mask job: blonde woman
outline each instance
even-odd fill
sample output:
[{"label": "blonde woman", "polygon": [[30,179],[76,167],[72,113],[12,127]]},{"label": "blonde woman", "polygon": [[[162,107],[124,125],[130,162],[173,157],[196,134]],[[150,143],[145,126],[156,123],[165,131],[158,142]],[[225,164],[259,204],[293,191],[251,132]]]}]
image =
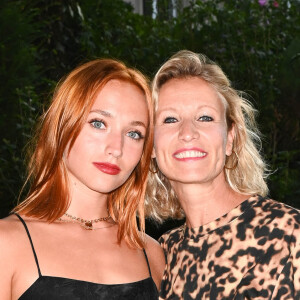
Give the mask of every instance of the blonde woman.
[{"label": "blonde woman", "polygon": [[[0,221],[0,300],[33,299],[157,299],[164,263],[164,257],[159,244],[144,234],[144,223],[143,200],[145,191],[146,179],[152,147],[153,134],[151,97],[147,82],[142,74],[115,60],[103,59],[89,62],[75,69],[60,84],[57,88],[49,108],[43,116],[31,159],[29,163],[29,178],[31,188],[26,199],[13,210],[14,214]],[[136,219],[137,213],[139,214],[140,231]]]},{"label": "blonde woman", "polygon": [[167,258],[167,266],[164,273],[161,291],[161,299],[300,299],[300,214],[298,210],[270,199],[266,197],[268,190],[265,180],[265,165],[258,150],[260,141],[254,117],[254,110],[241,94],[232,88],[229,81],[219,66],[205,57],[189,51],[180,51],[168,60],[158,71],[153,82],[153,96],[155,103],[155,126],[153,158],[149,184],[147,213],[157,220],[186,217],[186,224],[165,234],[159,239]]}]

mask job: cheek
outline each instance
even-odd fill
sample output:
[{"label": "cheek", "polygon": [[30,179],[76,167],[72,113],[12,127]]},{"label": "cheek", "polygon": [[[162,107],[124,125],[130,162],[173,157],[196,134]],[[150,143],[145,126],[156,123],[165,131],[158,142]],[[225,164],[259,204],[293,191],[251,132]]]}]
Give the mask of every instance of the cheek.
[{"label": "cheek", "polygon": [[99,153],[102,144],[99,136],[90,134],[83,129],[77,137],[69,153],[66,150],[66,158],[70,163],[72,162],[76,163],[77,162],[82,163],[83,160],[87,160],[91,156],[94,151],[95,154]]},{"label": "cheek", "polygon": [[135,167],[138,163],[140,160],[143,153],[144,143],[140,141],[140,142],[133,141],[129,141],[128,146],[127,144],[126,149],[124,152],[124,160],[129,164],[130,164],[129,168],[135,168]]},{"label": "cheek", "polygon": [[86,136],[81,134],[81,135],[78,136],[73,145],[69,154],[69,156],[76,157],[77,155],[78,159],[80,159],[84,158],[87,154],[93,147],[92,146],[92,140],[87,138]]},{"label": "cheek", "polygon": [[216,146],[222,150],[222,151],[226,148],[227,140],[227,132],[226,128],[223,127],[225,126],[219,126],[210,132],[208,132],[208,136],[211,140],[215,142]]},{"label": "cheek", "polygon": [[81,143],[77,139],[73,145],[73,146],[69,152],[70,153],[66,152],[65,159],[66,165],[68,169],[77,169],[81,167],[84,159],[88,154],[86,153],[82,147]]},{"label": "cheek", "polygon": [[171,144],[174,134],[176,134],[176,129],[174,128],[173,130],[159,127],[156,127],[154,133],[154,145],[155,149],[158,153],[159,152],[165,151],[163,150],[167,148],[167,146]]},{"label": "cheek", "polygon": [[173,133],[168,130],[168,131],[161,130],[157,130],[155,133],[154,138],[154,148],[156,161],[159,168],[163,174],[168,174],[168,169],[169,171],[172,167],[172,160],[170,157],[172,154],[172,137]]}]

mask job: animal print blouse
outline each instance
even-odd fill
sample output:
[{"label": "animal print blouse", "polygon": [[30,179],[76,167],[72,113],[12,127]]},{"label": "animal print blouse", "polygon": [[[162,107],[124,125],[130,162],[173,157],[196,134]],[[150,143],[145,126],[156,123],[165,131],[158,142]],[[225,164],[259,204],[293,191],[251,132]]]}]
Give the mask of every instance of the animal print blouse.
[{"label": "animal print blouse", "polygon": [[278,299],[282,300],[291,299],[300,299],[300,212],[284,204],[258,196],[253,196],[225,215],[214,221],[198,228],[188,228],[184,225],[168,232],[160,238],[160,242],[166,254],[167,264],[163,278],[160,299],[211,299]]}]

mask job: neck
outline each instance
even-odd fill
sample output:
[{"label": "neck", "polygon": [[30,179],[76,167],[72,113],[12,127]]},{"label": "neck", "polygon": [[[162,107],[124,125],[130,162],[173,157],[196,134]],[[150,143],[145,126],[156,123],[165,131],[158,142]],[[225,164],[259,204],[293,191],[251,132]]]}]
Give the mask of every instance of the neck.
[{"label": "neck", "polygon": [[100,193],[96,191],[90,189],[86,186],[76,180],[72,180],[71,177],[69,181],[70,205],[68,209],[67,213],[73,216],[78,217],[89,220],[96,219],[101,217],[105,217],[108,215],[107,208],[107,194]]},{"label": "neck", "polygon": [[242,202],[247,199],[248,195],[243,195],[232,190],[225,180],[223,176],[212,182],[204,183],[196,183],[190,184],[175,182],[177,183],[171,182],[172,186],[174,189],[184,211],[186,215],[186,222],[188,227],[198,227],[213,221],[227,213]]}]

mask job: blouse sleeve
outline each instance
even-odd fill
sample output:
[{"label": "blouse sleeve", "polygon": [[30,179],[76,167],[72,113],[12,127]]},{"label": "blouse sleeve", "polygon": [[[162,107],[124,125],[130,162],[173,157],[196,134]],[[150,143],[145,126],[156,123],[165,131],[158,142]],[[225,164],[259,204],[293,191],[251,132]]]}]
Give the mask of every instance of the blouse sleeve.
[{"label": "blouse sleeve", "polygon": [[273,294],[272,299],[280,299],[285,300],[296,299],[300,299],[300,231],[298,227],[292,236],[291,250],[290,255],[287,260],[279,276],[277,281],[277,285],[275,286]]}]

